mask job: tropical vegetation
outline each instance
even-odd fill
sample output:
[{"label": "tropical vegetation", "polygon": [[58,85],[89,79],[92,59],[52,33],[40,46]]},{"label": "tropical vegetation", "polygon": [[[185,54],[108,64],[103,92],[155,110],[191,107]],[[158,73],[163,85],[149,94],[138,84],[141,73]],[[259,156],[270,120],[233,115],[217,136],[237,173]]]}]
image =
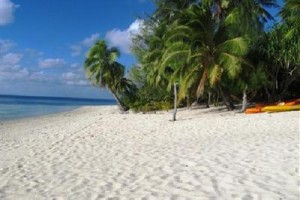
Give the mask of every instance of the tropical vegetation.
[{"label": "tropical vegetation", "polygon": [[[116,60],[119,54],[116,48],[108,48],[104,41],[98,41],[91,49],[85,61],[85,68],[88,78],[100,87],[108,87],[119,103],[121,109],[126,110],[130,108],[137,111],[146,111],[162,109],[167,110],[171,108],[174,97],[173,93],[174,83],[178,84],[178,106],[189,106],[195,103],[203,103],[207,105],[223,103],[230,110],[234,109],[236,104],[246,100],[259,101],[276,101],[294,98],[299,98],[300,94],[300,5],[299,0],[286,0],[282,8],[279,7],[276,0],[199,0],[155,0],[156,10],[151,16],[145,18],[139,34],[135,35],[133,40],[132,53],[137,57],[137,64],[131,68],[128,74],[124,78],[124,67]],[[271,15],[267,10],[273,7],[280,9],[278,16]]]},{"label": "tropical vegetation", "polygon": [[95,86],[102,88],[107,87],[115,98],[121,110],[128,110],[128,106],[126,106],[122,99],[121,95],[128,94],[132,87],[131,81],[130,81],[124,77],[124,66],[116,61],[120,54],[119,50],[113,47],[108,49],[106,42],[102,40],[103,41],[97,41],[96,43],[90,50],[85,61],[84,68],[88,79],[92,81]]}]

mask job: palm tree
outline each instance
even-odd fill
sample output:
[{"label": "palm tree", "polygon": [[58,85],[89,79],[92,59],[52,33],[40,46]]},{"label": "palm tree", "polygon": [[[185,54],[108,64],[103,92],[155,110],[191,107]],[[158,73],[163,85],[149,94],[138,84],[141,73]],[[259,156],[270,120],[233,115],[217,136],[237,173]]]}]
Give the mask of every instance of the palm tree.
[{"label": "palm tree", "polygon": [[147,79],[150,84],[154,84],[165,77],[160,76],[158,72],[156,67],[160,64],[162,53],[165,47],[163,37],[166,31],[173,22],[175,20],[179,17],[181,12],[196,2],[198,0],[154,0],[157,7],[152,17],[147,20],[145,20],[144,27],[141,34],[134,38],[133,47],[133,51],[137,56],[139,61],[143,68],[143,70],[147,71]]},{"label": "palm tree", "polygon": [[224,100],[228,109],[233,109],[233,104],[229,104],[228,92],[225,92],[224,88],[220,81],[225,78],[234,79],[241,70],[241,64],[243,61],[243,57],[247,51],[247,41],[242,37],[230,37],[228,32],[227,27],[219,24],[217,20],[212,17],[211,9],[209,7],[198,5],[194,5],[184,12],[183,21],[177,21],[166,35],[166,45],[167,47],[163,55],[162,63],[160,66],[160,72],[164,73],[166,66],[174,66],[174,71],[171,81],[171,85],[174,81],[172,79],[177,79],[181,80],[180,85],[179,100],[185,98],[189,89],[196,85],[196,89],[197,99],[203,95],[206,86],[214,88],[218,88],[224,98]]},{"label": "palm tree", "polygon": [[[125,111],[129,109],[120,99],[119,95],[121,90],[120,86],[128,86],[124,82],[123,78],[124,74],[124,66],[116,61],[120,54],[117,48],[111,47],[113,48],[108,48],[104,40],[99,40],[91,48],[88,53],[87,57],[85,61],[84,68],[87,78],[92,81],[94,85],[103,88],[107,87],[115,98],[119,106],[120,110]],[[121,80],[122,84],[119,84]]]},{"label": "palm tree", "polygon": [[243,72],[242,68],[243,58],[247,51],[249,44],[253,42],[259,34],[263,32],[263,27],[265,22],[273,18],[264,7],[276,6],[276,0],[200,0],[156,0],[157,8],[153,15],[145,22],[147,23],[141,35],[136,38],[134,52],[137,56],[140,66],[141,71],[146,74],[146,83],[151,85],[155,83],[157,87],[166,86],[170,92],[173,83],[179,82],[179,101],[186,100],[189,104],[189,99],[193,100],[204,95],[207,90],[215,92],[222,95],[227,102],[227,107],[230,109],[234,106],[229,104],[232,84],[239,78],[238,75]]},{"label": "palm tree", "polygon": [[286,0],[285,4],[281,12],[282,17],[283,17],[285,23],[288,23],[290,27],[288,33],[287,31],[286,38],[288,39],[295,38],[299,38],[300,30],[299,26],[300,22],[300,1],[298,0]]},{"label": "palm tree", "polygon": [[157,6],[157,8],[154,13],[153,16],[154,19],[159,20],[163,23],[169,24],[177,18],[181,11],[187,8],[191,5],[197,1],[195,0],[156,0],[155,2]]},{"label": "palm tree", "polygon": [[225,0],[206,0],[205,2],[212,7],[213,16],[215,17],[223,23],[233,26],[234,31],[236,32],[245,34],[248,38],[254,38],[258,36],[263,31],[264,25],[268,20],[274,20],[273,16],[268,12],[266,8],[274,7],[278,7],[276,0],[229,0],[231,1]]},{"label": "palm tree", "polygon": [[289,18],[293,18],[295,20],[299,20],[300,14],[300,2],[297,0],[286,0],[285,3],[283,10],[281,12],[282,15],[285,20]]}]

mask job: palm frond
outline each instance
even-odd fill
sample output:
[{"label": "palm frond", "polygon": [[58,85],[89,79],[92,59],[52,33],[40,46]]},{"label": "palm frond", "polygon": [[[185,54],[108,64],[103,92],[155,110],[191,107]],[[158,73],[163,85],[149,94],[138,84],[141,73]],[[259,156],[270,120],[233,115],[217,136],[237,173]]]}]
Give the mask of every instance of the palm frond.
[{"label": "palm frond", "polygon": [[234,8],[226,17],[224,21],[225,21],[225,25],[228,25],[226,26],[233,24],[237,24],[239,21],[240,16],[239,16],[240,14],[238,8]]},{"label": "palm frond", "polygon": [[178,51],[167,53],[165,53],[163,57],[164,57],[162,63],[161,62],[159,73],[163,74],[167,65],[174,64],[175,62],[175,65],[178,58],[178,56],[186,56],[190,55],[190,50],[178,50]]},{"label": "palm frond", "polygon": [[220,44],[216,47],[217,51],[221,53],[222,52],[227,52],[233,54],[242,56],[246,54],[248,50],[248,44],[246,40],[242,37],[237,37],[226,41]]},{"label": "palm frond", "polygon": [[199,70],[199,65],[194,65],[194,66],[190,68],[188,72],[183,75],[185,76],[181,76],[182,80],[180,81],[180,85],[178,95],[178,100],[179,102],[185,98],[190,87],[195,83],[196,79],[197,73]]},{"label": "palm frond", "polygon": [[223,71],[221,67],[217,64],[215,64],[212,68],[210,72],[209,73],[209,82],[211,87],[214,87],[216,84],[221,78],[222,73]]},{"label": "palm frond", "polygon": [[241,62],[242,62],[241,58],[231,54],[227,53],[222,53],[220,56],[219,60],[220,64],[228,73],[231,78],[234,78],[240,73],[241,69]]}]

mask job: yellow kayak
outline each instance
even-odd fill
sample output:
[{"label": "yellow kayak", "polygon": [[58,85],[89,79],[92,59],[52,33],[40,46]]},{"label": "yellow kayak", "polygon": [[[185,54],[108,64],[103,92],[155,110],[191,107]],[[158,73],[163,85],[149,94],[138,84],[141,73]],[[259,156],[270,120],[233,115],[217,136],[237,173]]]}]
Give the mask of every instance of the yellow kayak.
[{"label": "yellow kayak", "polygon": [[262,111],[267,112],[280,112],[287,111],[300,110],[300,105],[291,105],[293,106],[285,105],[279,105],[277,106],[267,106],[263,108],[262,107]]}]

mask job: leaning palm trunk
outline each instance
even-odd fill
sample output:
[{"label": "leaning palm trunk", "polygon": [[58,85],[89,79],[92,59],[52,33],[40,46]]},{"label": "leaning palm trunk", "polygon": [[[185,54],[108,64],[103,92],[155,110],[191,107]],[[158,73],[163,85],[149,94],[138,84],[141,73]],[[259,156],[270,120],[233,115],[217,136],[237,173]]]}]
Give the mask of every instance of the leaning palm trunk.
[{"label": "leaning palm trunk", "polygon": [[128,111],[129,109],[120,99],[116,93],[112,90],[110,90],[112,94],[117,102],[118,106],[121,111]]}]

